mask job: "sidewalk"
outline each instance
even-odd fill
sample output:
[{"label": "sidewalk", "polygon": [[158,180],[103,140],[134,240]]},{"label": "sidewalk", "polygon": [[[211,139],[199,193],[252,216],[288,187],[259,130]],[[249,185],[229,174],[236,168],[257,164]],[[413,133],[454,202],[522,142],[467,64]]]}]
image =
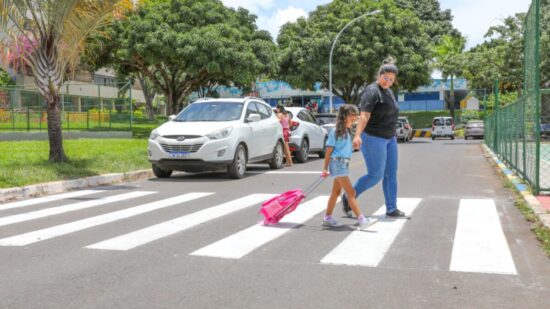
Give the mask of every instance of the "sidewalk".
[{"label": "sidewalk", "polygon": [[152,170],[147,170],[134,171],[123,173],[115,173],[89,177],[71,180],[50,182],[13,188],[0,189],[0,203],[15,199],[27,198],[42,195],[65,192],[72,190],[78,190],[86,188],[123,182],[127,182],[154,177]]},{"label": "sidewalk", "polygon": [[532,195],[530,191],[528,190],[528,186],[522,183],[520,179],[495,155],[496,154],[483,143],[483,147],[492,160],[494,161],[501,170],[504,175],[515,185],[516,190],[520,193],[527,204],[532,210],[534,213],[547,228],[550,228],[550,196],[540,196],[536,197]]}]

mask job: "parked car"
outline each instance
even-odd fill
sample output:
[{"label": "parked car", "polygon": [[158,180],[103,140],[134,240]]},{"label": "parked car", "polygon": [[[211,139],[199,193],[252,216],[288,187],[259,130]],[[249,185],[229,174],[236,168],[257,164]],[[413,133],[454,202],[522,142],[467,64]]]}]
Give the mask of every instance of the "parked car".
[{"label": "parked car", "polygon": [[337,116],[336,114],[328,113],[322,113],[320,114],[316,114],[315,116],[318,124],[329,132],[330,130],[331,129],[335,127]]},{"label": "parked car", "polygon": [[269,105],[260,99],[252,97],[242,99],[201,99],[191,104],[176,116],[170,116],[170,121],[153,130],[148,141],[148,158],[151,163],[154,174],[160,178],[170,177],[174,170],[190,172],[212,171],[226,168],[229,176],[233,178],[244,178],[247,163],[266,162],[273,169],[280,169],[283,165],[283,137],[282,128],[277,118]]},{"label": "parked car", "polygon": [[326,141],[328,132],[319,125],[316,118],[311,111],[301,107],[288,107],[286,108],[292,120],[291,133],[289,147],[297,162],[302,163],[307,161],[310,153],[317,152],[320,158],[324,158],[325,154]]},{"label": "parked car", "polygon": [[481,120],[471,120],[466,123],[466,125],[464,131],[464,137],[465,139],[474,138],[483,138],[484,136],[484,122]]},{"label": "parked car", "polygon": [[453,139],[454,141],[454,123],[452,118],[450,117],[434,117],[432,123],[431,135],[433,140],[438,137],[450,137],[452,141]]},{"label": "parked car", "polygon": [[550,139],[550,123],[541,123],[541,139],[548,140],[546,139]]},{"label": "parked car", "polygon": [[410,132],[411,130],[406,128],[406,126],[404,122],[400,121],[398,121],[396,125],[396,136],[398,141],[407,142],[409,139]]},{"label": "parked car", "polygon": [[408,118],[404,116],[399,116],[398,118],[398,122],[402,122],[403,124],[403,130],[407,133],[403,140],[405,142],[411,141],[413,139],[414,135],[414,131],[412,126],[408,120]]}]

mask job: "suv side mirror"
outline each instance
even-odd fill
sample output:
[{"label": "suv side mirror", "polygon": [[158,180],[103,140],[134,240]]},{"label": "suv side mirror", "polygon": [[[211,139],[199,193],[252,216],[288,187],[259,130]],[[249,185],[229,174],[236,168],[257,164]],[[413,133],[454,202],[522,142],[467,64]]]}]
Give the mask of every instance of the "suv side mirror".
[{"label": "suv side mirror", "polygon": [[253,113],[251,114],[250,114],[246,120],[248,121],[246,122],[257,122],[261,120],[261,116],[259,114]]},{"label": "suv side mirror", "polygon": [[174,121],[176,119],[176,115],[170,115],[168,118],[169,121]]}]

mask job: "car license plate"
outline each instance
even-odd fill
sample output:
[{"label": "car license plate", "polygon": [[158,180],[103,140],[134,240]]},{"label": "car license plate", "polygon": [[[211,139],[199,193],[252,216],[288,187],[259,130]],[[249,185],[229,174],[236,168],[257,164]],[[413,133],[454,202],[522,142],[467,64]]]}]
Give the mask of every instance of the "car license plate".
[{"label": "car license plate", "polygon": [[169,155],[170,158],[187,159],[190,157],[190,152],[170,152]]}]

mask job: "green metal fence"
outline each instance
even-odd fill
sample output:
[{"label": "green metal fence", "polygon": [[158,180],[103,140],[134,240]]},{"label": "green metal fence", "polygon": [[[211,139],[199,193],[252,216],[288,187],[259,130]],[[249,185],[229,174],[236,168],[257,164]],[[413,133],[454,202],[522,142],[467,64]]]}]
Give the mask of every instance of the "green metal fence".
[{"label": "green metal fence", "polygon": [[535,193],[542,191],[550,191],[550,142],[547,130],[550,123],[550,89],[540,89],[541,81],[540,62],[540,0],[534,0],[526,17],[524,40],[525,45],[524,76],[524,87],[522,96],[515,102],[504,106],[500,106],[498,96],[498,81],[495,82],[495,107],[493,113],[485,117],[485,143],[520,176],[529,183]]},{"label": "green metal fence", "polygon": [[[62,127],[64,131],[79,130],[131,130],[134,118],[144,118],[142,110],[136,110],[133,105],[130,83],[123,85],[119,88],[110,86],[86,84],[67,84],[62,89],[61,103],[62,113]],[[47,130],[47,112],[45,102],[39,91],[14,87],[0,87],[0,131],[38,131]]]}]

